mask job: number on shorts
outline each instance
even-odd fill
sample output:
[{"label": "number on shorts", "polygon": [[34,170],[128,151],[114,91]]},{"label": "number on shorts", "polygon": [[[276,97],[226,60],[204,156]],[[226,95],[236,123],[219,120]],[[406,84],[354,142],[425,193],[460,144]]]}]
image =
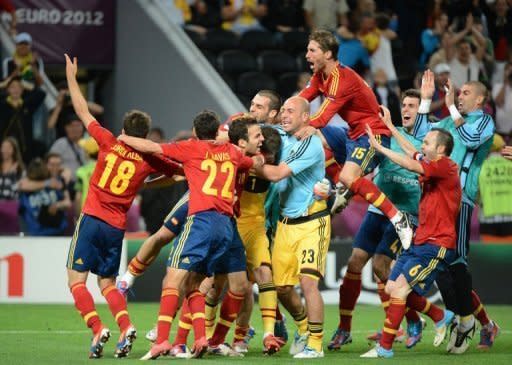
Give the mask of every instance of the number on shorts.
[{"label": "number on shorts", "polygon": [[308,249],[310,250],[303,250],[302,253],[302,259],[301,263],[304,264],[307,262],[308,263],[313,263],[314,261],[314,255],[315,253],[313,249]]},{"label": "number on shorts", "polygon": [[357,159],[360,160],[363,158],[366,151],[366,148],[360,147],[356,147],[358,148],[355,148],[351,156],[352,157]]},{"label": "number on shorts", "polygon": [[[203,186],[202,191],[207,195],[214,196],[218,196],[218,190],[212,186],[214,182],[217,175],[217,163],[211,159],[206,159],[201,164],[201,170],[208,171],[208,176]],[[235,168],[231,161],[226,161],[221,164],[220,172],[228,175],[225,181],[221,193],[221,197],[228,199],[232,199],[233,195],[230,189],[234,176]]]},{"label": "number on shorts", "polygon": [[416,276],[418,273],[418,271],[423,267],[419,264],[415,266],[409,270],[409,275],[412,277]]},{"label": "number on shorts", "polygon": [[[136,168],[134,163],[130,161],[125,160],[120,163],[117,169],[117,173],[112,180],[109,187],[112,192],[117,195],[121,194],[129,187],[130,179],[134,176]],[[105,157],[106,165],[99,182],[98,185],[101,188],[105,188],[107,182],[113,170],[118,157],[115,153],[110,153]]]}]

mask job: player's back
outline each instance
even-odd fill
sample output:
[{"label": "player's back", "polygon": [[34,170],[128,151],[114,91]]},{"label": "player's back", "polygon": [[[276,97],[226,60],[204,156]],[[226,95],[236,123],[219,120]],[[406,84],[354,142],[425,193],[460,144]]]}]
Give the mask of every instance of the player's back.
[{"label": "player's back", "polygon": [[189,215],[204,211],[213,210],[232,217],[235,192],[235,180],[238,169],[249,169],[252,165],[252,159],[244,156],[240,149],[229,143],[219,143],[209,140],[191,140],[162,145],[164,154],[182,163],[189,186],[190,192]]},{"label": "player's back", "polygon": [[155,171],[144,159],[141,154],[116,139],[111,132],[101,127],[96,121],[89,125],[88,131],[97,142],[99,146],[97,163],[90,181],[89,192],[83,209],[83,213],[96,217],[119,229],[125,229],[126,221],[126,215],[139,189],[148,175]]}]

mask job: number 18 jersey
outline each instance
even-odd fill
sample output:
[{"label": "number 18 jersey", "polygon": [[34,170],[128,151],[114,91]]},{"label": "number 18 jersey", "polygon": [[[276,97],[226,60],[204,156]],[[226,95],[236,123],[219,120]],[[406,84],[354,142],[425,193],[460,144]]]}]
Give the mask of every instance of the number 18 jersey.
[{"label": "number 18 jersey", "polygon": [[238,170],[246,170],[252,167],[254,161],[243,154],[239,148],[230,143],[218,143],[214,141],[190,139],[191,140],[174,143],[162,144],[163,154],[175,160],[182,163],[186,178],[188,182],[190,193],[188,216],[199,212],[213,210],[229,216],[233,216],[233,207],[235,200],[235,180]]},{"label": "number 18 jersey", "polygon": [[[148,175],[157,171],[145,159],[156,159],[155,157],[143,155],[121,142],[109,131],[101,126],[98,122],[94,121],[88,125],[88,133],[95,139],[99,146],[97,163],[90,181],[89,191],[82,212],[100,219],[117,228],[124,230],[126,225],[126,215],[139,189]],[[166,174],[172,174],[166,170]],[[174,167],[179,167],[176,163]]]}]

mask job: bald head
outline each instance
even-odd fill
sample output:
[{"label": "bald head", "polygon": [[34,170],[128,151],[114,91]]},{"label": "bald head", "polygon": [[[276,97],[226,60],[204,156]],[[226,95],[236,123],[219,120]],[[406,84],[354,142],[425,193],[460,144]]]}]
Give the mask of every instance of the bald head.
[{"label": "bald head", "polygon": [[293,96],[286,100],[281,109],[281,124],[284,130],[290,134],[293,134],[300,129],[308,125],[309,121],[309,102],[305,98],[297,96]]},{"label": "bald head", "polygon": [[298,110],[302,113],[307,112],[308,114],[310,110],[310,106],[308,100],[300,96],[292,96],[285,101],[285,104],[290,102],[294,104]]}]

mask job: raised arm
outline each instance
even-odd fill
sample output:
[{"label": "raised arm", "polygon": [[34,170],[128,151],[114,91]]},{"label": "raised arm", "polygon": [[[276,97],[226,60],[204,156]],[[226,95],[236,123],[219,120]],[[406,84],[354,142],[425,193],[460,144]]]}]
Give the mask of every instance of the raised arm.
[{"label": "raised arm", "polygon": [[393,124],[391,118],[389,109],[382,105],[381,104],[381,108],[383,112],[383,116],[381,116],[381,119],[391,131],[393,136],[396,140],[401,148],[409,157],[413,157],[418,151],[411,142],[407,140]]},{"label": "raised arm", "polygon": [[87,129],[90,123],[96,120],[89,111],[87,102],[83,96],[79,87],[78,83],[76,79],[77,67],[77,59],[75,56],[73,59],[73,63],[67,54],[65,54],[66,64],[66,76],[69,90],[72,102],[75,112],[82,121]]},{"label": "raised arm", "polygon": [[163,153],[163,150],[160,144],[154,142],[150,140],[131,136],[125,134],[121,134],[118,139],[136,150],[143,153],[152,153],[150,154],[159,153]]},{"label": "raised arm", "polygon": [[384,155],[392,161],[398,165],[407,169],[407,170],[421,174],[424,174],[424,170],[420,162],[412,158],[399,153],[393,151],[383,146],[376,140],[370,127],[368,125],[366,128],[369,137],[370,145],[378,152]]},{"label": "raised arm", "polygon": [[426,135],[432,128],[431,124],[429,123],[428,116],[433,95],[435,91],[435,78],[433,72],[429,70],[426,70],[423,75],[420,89],[421,99],[420,105],[417,113],[413,130],[413,136],[418,139],[423,139]]}]

